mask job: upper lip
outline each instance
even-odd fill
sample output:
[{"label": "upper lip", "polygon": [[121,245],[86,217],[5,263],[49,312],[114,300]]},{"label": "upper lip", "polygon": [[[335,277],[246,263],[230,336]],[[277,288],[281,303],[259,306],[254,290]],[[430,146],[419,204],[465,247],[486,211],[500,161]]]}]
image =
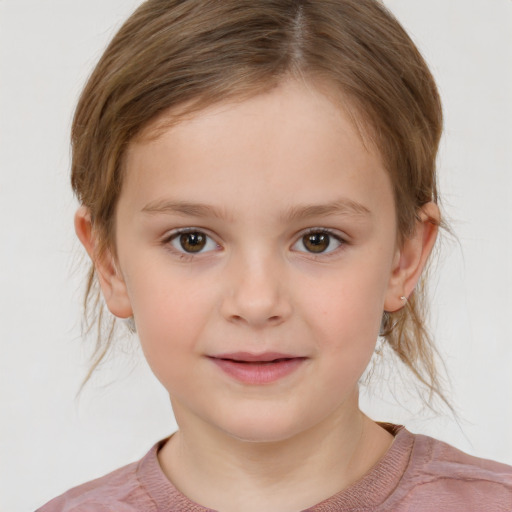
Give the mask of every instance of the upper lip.
[{"label": "upper lip", "polygon": [[266,352],[257,354],[253,353],[245,352],[235,352],[233,353],[227,353],[210,356],[215,359],[221,359],[237,361],[244,362],[268,362],[283,359],[289,359],[302,358],[302,356],[275,352]]}]

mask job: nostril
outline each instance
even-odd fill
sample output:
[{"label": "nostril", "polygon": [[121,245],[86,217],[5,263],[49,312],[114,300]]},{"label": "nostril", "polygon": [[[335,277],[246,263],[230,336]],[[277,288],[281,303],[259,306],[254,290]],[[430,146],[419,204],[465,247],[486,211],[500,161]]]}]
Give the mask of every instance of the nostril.
[{"label": "nostril", "polygon": [[231,315],[229,319],[232,322],[236,324],[246,323],[246,322],[243,316],[237,315]]},{"label": "nostril", "polygon": [[[279,315],[275,315],[270,317],[266,320],[266,322],[271,323],[279,323],[282,321],[282,317]],[[231,321],[236,322],[246,322],[246,320],[243,316],[237,315],[231,315]]]}]

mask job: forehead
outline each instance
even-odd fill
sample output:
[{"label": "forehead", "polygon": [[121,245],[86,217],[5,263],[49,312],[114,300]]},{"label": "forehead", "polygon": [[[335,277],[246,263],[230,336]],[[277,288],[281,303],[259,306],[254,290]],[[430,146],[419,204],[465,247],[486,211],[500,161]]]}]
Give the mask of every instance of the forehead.
[{"label": "forehead", "polygon": [[369,191],[377,192],[375,185],[380,184],[389,189],[388,176],[384,171],[379,153],[365,142],[350,112],[322,91],[305,82],[287,81],[270,91],[249,98],[217,103],[187,116],[180,116],[177,123],[174,111],[159,120],[147,133],[154,135],[139,138],[130,144],[126,156],[124,193],[130,193],[139,204],[165,199],[166,195],[184,194],[188,199],[199,194],[206,197],[214,192],[218,201],[228,200],[241,206],[244,195],[247,207],[258,196],[272,196],[277,190],[280,194],[275,200],[313,199],[317,202],[326,199],[325,194],[338,197],[348,188],[353,194],[362,196]]},{"label": "forehead", "polygon": [[278,99],[281,91],[293,92],[297,95],[302,95],[310,101],[321,103],[330,102],[329,107],[333,114],[341,112],[344,118],[351,123],[354,130],[359,136],[364,146],[370,151],[380,154],[380,150],[375,143],[374,128],[371,121],[359,102],[349,96],[339,85],[329,78],[323,78],[311,73],[300,72],[296,75],[289,72],[279,79],[269,79],[268,84],[250,83],[223,92],[220,99],[211,97],[207,95],[170,107],[140,129],[131,142],[140,143],[145,143],[157,140],[178,124],[223,112],[242,104],[248,107],[252,104],[256,105],[260,102],[269,102]]}]

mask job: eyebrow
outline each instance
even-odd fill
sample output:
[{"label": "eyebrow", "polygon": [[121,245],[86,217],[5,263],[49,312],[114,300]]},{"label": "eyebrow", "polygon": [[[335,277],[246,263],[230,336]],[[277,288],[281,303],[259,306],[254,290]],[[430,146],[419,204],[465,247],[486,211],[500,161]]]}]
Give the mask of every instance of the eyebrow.
[{"label": "eyebrow", "polygon": [[163,200],[148,203],[142,210],[142,212],[153,214],[175,214],[184,216],[203,217],[214,217],[225,220],[230,221],[233,219],[224,208],[218,208],[214,206],[205,204],[182,201],[173,201]]},{"label": "eyebrow", "polygon": [[[358,202],[346,198],[342,198],[331,202],[320,204],[298,205],[289,208],[278,217],[281,222],[289,222],[314,217],[334,215],[354,216],[359,217],[369,216],[371,213],[370,209]],[[159,200],[148,203],[141,211],[150,214],[175,214],[184,216],[203,217],[213,217],[228,221],[234,221],[234,217],[227,212],[224,208],[218,208],[214,206],[205,204],[182,201]]]},{"label": "eyebrow", "polygon": [[355,216],[360,217],[368,216],[372,213],[367,207],[362,204],[352,200],[344,198],[342,198],[335,201],[323,204],[301,205],[295,206],[288,209],[285,214],[280,217],[281,220],[292,221],[308,218],[322,216],[336,215]]}]

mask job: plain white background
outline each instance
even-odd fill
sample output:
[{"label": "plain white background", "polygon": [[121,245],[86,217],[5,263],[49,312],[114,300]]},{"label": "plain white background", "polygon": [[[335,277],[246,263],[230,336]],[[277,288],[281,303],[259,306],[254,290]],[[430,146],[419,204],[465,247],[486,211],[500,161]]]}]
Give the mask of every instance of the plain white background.
[{"label": "plain white background", "polygon": [[[120,348],[101,370],[77,402],[74,397],[86,372],[89,349],[80,338],[80,323],[83,267],[76,263],[81,252],[72,229],[72,216],[76,205],[68,186],[70,124],[73,109],[84,81],[117,28],[139,2],[133,0],[0,0],[0,409],[0,511],[31,511],[69,488],[141,457],[157,441],[176,429],[166,393],[148,369],[138,349]],[[411,401],[399,408],[385,383],[374,381],[374,398],[363,396],[363,407],[375,419],[406,423],[410,430],[434,435],[470,453],[512,464],[512,181],[512,2],[508,0],[387,0],[388,4],[419,46],[438,81],[445,107],[446,128],[439,160],[440,179],[445,209],[460,242],[445,242],[433,290],[435,336],[452,382],[450,395],[459,412],[459,422],[448,416],[417,415],[418,404]]]}]

